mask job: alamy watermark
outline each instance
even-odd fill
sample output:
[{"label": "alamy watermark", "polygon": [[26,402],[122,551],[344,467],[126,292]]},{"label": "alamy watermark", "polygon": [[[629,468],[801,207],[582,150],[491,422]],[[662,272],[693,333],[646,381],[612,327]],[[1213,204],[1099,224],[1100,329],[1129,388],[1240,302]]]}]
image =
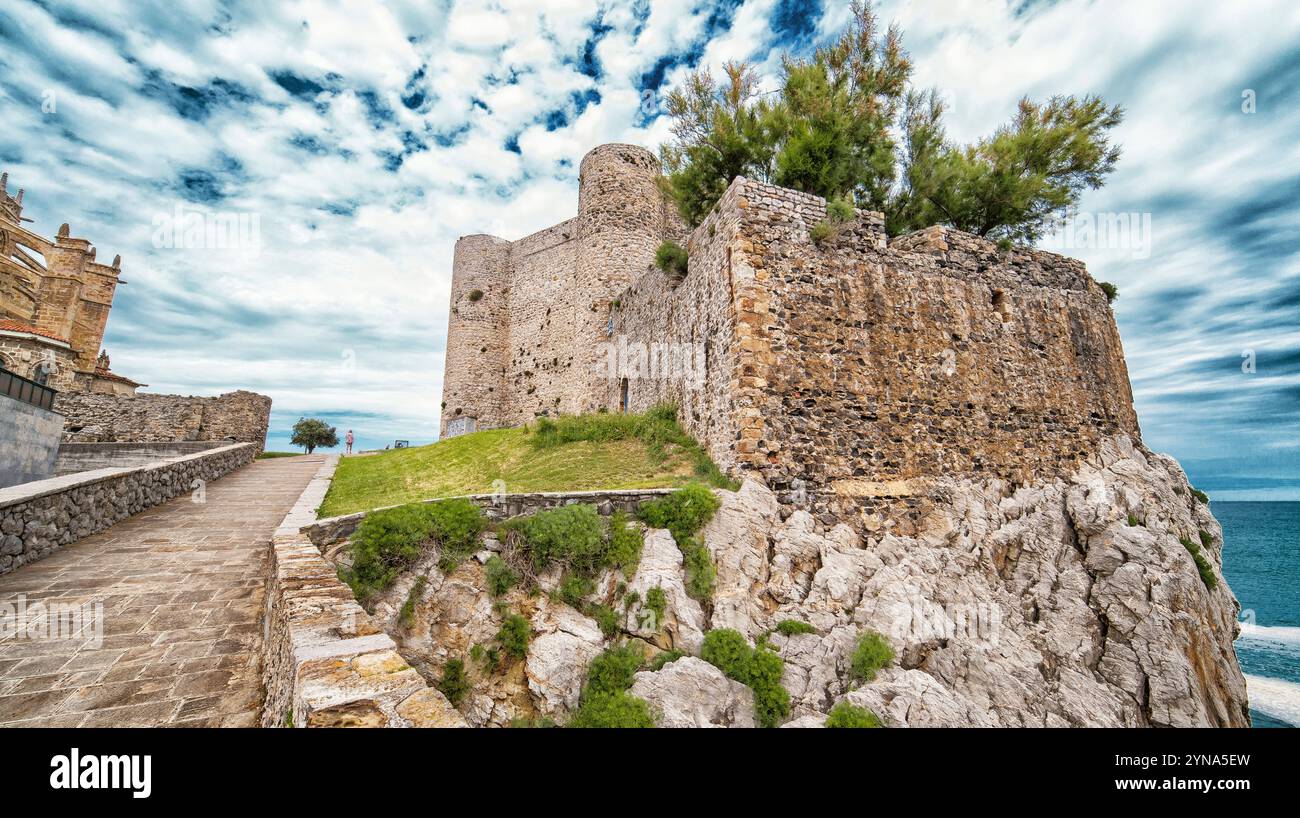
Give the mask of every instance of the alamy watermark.
[{"label": "alamy watermark", "polygon": [[77,640],[85,642],[86,647],[98,648],[102,644],[104,632],[103,602],[98,600],[86,602],[63,602],[56,600],[37,600],[29,603],[25,595],[18,595],[14,600],[0,602],[0,640],[44,641]]},{"label": "alamy watermark", "polygon": [[1040,242],[1042,249],[1062,252],[1080,249],[1127,250],[1136,261],[1150,258],[1153,239],[1153,218],[1150,212],[1080,212],[1061,222],[1057,231]]},{"label": "alamy watermark", "polygon": [[616,341],[601,343],[599,350],[599,357],[595,365],[596,373],[609,379],[673,381],[695,387],[704,386],[708,353],[704,343],[652,342],[632,341],[624,335],[619,335]]},{"label": "alamy watermark", "polygon": [[158,249],[210,250],[232,250],[256,258],[262,249],[259,212],[210,211],[187,207],[178,202],[171,212],[158,213],[153,219],[152,245]]}]

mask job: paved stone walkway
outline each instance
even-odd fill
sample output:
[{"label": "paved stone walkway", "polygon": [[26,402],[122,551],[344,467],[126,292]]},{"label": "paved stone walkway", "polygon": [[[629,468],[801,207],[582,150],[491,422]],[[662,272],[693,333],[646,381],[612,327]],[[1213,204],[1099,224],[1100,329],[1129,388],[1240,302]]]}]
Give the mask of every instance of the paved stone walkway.
[{"label": "paved stone walkway", "polygon": [[257,461],[207,485],[204,504],[186,495],[141,513],[0,578],[0,618],[25,601],[30,619],[34,604],[103,602],[102,643],[95,645],[93,622],[74,638],[36,639],[0,632],[0,726],[254,726],[262,695],[258,652],[270,536],[325,459],[318,455]]}]

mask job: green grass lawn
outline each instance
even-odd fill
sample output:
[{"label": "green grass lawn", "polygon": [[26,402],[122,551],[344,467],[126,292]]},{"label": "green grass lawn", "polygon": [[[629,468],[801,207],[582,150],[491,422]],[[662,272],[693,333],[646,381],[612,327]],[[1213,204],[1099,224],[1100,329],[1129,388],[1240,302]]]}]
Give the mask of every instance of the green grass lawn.
[{"label": "green grass lawn", "polygon": [[392,450],[377,454],[342,458],[318,516],[325,517],[433,498],[493,492],[493,480],[504,480],[506,493],[675,487],[697,479],[691,453],[670,444],[659,457],[653,456],[645,442],[634,437],[602,441],[582,440],[537,447],[525,428],[480,431],[421,447]]},{"label": "green grass lawn", "polygon": [[275,458],[301,456],[303,452],[264,451],[257,455],[255,459],[271,459]]}]

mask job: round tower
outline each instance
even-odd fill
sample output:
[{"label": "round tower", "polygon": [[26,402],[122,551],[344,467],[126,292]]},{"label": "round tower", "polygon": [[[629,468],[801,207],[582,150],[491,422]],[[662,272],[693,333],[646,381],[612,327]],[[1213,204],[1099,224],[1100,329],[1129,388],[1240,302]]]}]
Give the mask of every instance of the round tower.
[{"label": "round tower", "polygon": [[446,348],[439,437],[446,437],[503,425],[503,369],[507,351],[509,267],[510,242],[493,236],[478,234],[461,237],[455,244]]},{"label": "round tower", "polygon": [[660,161],[650,151],[633,145],[607,144],[592,149],[581,162],[575,282],[574,370],[578,380],[566,411],[589,412],[604,408],[616,411],[619,388],[616,372],[606,372],[605,344],[618,342],[609,335],[611,305],[620,293],[650,270],[665,232],[665,209],[658,181],[661,171]]}]

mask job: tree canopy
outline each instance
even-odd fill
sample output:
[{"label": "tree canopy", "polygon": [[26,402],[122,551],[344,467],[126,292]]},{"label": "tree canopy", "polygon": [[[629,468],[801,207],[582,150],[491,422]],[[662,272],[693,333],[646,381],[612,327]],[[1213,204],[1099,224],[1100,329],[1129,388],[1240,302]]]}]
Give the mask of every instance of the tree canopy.
[{"label": "tree canopy", "polygon": [[301,418],[293,427],[290,444],[304,447],[307,454],[311,454],[316,447],[330,448],[338,445],[339,441],[335,427],[328,426],[324,421],[314,418]]},{"label": "tree canopy", "polygon": [[817,49],[809,59],[784,58],[780,88],[764,95],[755,69],[743,62],[726,63],[722,83],[705,71],[695,71],[666,98],[673,139],[660,148],[669,190],[688,224],[698,225],[736,176],[741,175],[886,213],[886,230],[893,236],[935,224],[945,224],[986,237],[1033,242],[1068,215],[1086,189],[1100,187],[1117,162],[1121,151],[1110,143],[1110,131],[1122,121],[1123,111],[1094,96],[1055,96],[1040,104],[1023,98],[1013,120],[971,145],[956,145],[946,137],[942,121],[945,106],[937,91],[911,88],[912,63],[903,49],[901,31],[892,26],[882,33],[870,6],[854,1],[852,22],[836,43]]}]

